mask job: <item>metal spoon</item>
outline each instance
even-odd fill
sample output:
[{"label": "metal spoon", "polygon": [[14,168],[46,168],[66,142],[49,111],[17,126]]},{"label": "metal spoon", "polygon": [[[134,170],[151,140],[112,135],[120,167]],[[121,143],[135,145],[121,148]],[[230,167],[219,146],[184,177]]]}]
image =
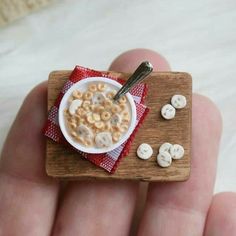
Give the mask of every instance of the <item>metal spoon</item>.
[{"label": "metal spoon", "polygon": [[113,98],[114,102],[115,101],[119,100],[119,98],[127,93],[133,86],[142,81],[153,71],[153,67],[151,63],[147,61],[145,61],[141,63],[135,71],[129,78],[126,82],[116,94]]}]

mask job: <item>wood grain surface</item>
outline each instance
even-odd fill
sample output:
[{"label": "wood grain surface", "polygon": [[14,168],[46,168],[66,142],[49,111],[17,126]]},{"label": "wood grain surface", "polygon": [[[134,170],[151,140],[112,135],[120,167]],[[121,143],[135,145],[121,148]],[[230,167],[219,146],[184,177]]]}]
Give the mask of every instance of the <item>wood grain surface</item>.
[{"label": "wood grain surface", "polygon": [[[115,173],[111,174],[82,158],[74,151],[47,139],[46,162],[46,171],[49,176],[61,178],[80,179],[121,179],[150,181],[183,181],[188,179],[190,172],[191,149],[192,95],[192,80],[190,74],[179,72],[153,72],[146,81],[148,88],[148,94],[146,100],[146,104],[151,109],[143,124],[138,131],[130,150],[129,155],[122,159]],[[157,165],[156,158],[160,145],[165,142],[182,144],[185,150],[185,156],[180,160],[174,160],[169,168],[162,168]],[[53,105],[58,94],[63,85],[70,75],[71,71],[55,71],[50,73],[48,83],[48,111]],[[177,110],[176,117],[172,120],[164,120],[161,116],[160,111],[162,106],[170,102],[171,97],[176,94],[181,94],[187,97],[187,106],[183,109]],[[152,157],[148,160],[141,160],[136,157],[136,148],[143,142],[148,143],[153,147],[154,152]],[[114,72],[109,72],[112,76],[127,78],[129,74]]]}]

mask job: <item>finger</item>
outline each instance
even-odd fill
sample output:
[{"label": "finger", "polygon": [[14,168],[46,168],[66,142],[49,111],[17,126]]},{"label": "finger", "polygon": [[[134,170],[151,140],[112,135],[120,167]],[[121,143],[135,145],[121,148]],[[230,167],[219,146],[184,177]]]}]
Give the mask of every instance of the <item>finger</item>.
[{"label": "finger", "polygon": [[[142,48],[138,49],[130,50],[122,54],[112,62],[111,66],[116,68],[116,71],[132,72],[142,61],[148,60],[153,66],[153,70],[156,71],[168,71],[170,70],[170,66],[168,62],[163,56],[156,52],[151,50],[145,49],[140,49]],[[147,191],[148,187],[148,183],[146,182],[141,182],[139,185],[139,190],[137,194],[137,198],[135,206],[135,209],[132,221],[130,234],[132,235],[136,235],[136,233],[140,220],[141,216],[142,216],[146,200]]]},{"label": "finger", "polygon": [[[69,184],[62,204],[59,210],[55,226],[53,235],[59,236],[82,235],[120,235],[128,235],[133,214],[138,186],[138,182],[119,181],[107,182],[103,181],[95,182],[89,181],[91,182],[77,182]],[[118,57],[112,64],[109,69],[110,70],[127,72],[136,69],[137,59],[140,59],[143,52],[137,51],[139,52],[131,51],[133,52],[126,53]],[[123,65],[123,57],[126,62]]]},{"label": "finger", "polygon": [[58,183],[46,177],[44,164],[45,156],[45,140],[42,134],[42,128],[45,121],[46,111],[47,83],[42,83],[35,88],[26,98],[12,126],[5,143],[1,154],[0,171],[0,234],[3,235],[49,235],[51,230],[55,212],[58,189]]},{"label": "finger", "polygon": [[145,212],[141,223],[138,235],[160,235],[164,236],[175,235],[179,235],[183,236],[188,235],[202,235],[203,231],[207,212],[212,199],[213,189],[215,179],[216,163],[216,159],[218,152],[219,144],[221,133],[221,117],[218,110],[210,100],[200,95],[193,95],[193,106],[192,110],[193,114],[192,129],[192,152],[191,175],[189,180],[185,182],[160,184],[160,183],[151,184],[149,190]]},{"label": "finger", "polygon": [[139,48],[141,49],[134,49],[127,51],[123,53],[113,61],[110,67],[111,71],[112,70],[123,72],[132,72],[138,67],[140,63],[147,60],[148,61],[153,65],[154,71],[168,71],[170,70],[170,66],[168,62],[163,56],[156,52],[148,49],[143,49]]},{"label": "finger", "polygon": [[124,181],[115,181],[111,182],[99,181],[98,182],[92,181],[87,181],[83,182],[77,182],[69,183],[57,217],[54,230],[53,235],[57,236],[90,235],[112,235],[123,235],[128,235],[129,226],[132,215],[136,192],[136,184]]},{"label": "finger", "polygon": [[226,193],[221,193],[214,196],[208,214],[205,230],[205,236],[210,236],[215,235],[213,236],[232,235],[236,235],[236,193],[224,192]]}]

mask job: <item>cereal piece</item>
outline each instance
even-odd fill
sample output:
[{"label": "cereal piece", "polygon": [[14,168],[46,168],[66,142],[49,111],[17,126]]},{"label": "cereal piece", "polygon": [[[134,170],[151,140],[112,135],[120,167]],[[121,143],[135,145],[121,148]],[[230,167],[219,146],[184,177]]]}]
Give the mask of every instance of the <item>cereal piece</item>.
[{"label": "cereal piece", "polygon": [[70,119],[70,123],[76,123],[76,119],[73,115]]},{"label": "cereal piece", "polygon": [[78,99],[81,99],[83,95],[83,93],[82,92],[78,90],[74,90],[72,94],[73,96],[74,97]]},{"label": "cereal piece", "polygon": [[94,126],[98,129],[100,129],[104,128],[104,122],[100,121],[96,121],[98,122],[95,122]]},{"label": "cereal piece", "polygon": [[94,112],[101,113],[105,110],[104,106],[99,105],[95,105]]},{"label": "cereal piece", "polygon": [[124,133],[124,132],[128,130],[128,125],[126,124],[122,124],[119,128],[120,132]]},{"label": "cereal piece", "polygon": [[95,136],[95,140],[96,146],[100,148],[109,147],[112,145],[112,137],[110,132],[101,132],[99,133]]},{"label": "cereal piece", "polygon": [[91,127],[91,128],[94,134],[97,132],[97,128],[94,126]]},{"label": "cereal piece", "polygon": [[93,96],[93,93],[89,91],[88,91],[84,93],[83,98],[86,100],[91,100]]},{"label": "cereal piece", "polygon": [[106,95],[107,98],[112,99],[113,99],[113,98],[117,92],[116,90],[111,90],[113,91],[109,91]]},{"label": "cereal piece", "polygon": [[138,147],[137,152],[137,156],[141,159],[145,160],[149,159],[152,155],[153,154],[153,150],[151,146],[149,144],[143,143]]},{"label": "cereal piece", "polygon": [[73,97],[77,96],[77,90],[75,90],[72,92],[72,96],[75,96]]},{"label": "cereal piece", "polygon": [[129,121],[124,121],[123,119],[122,124],[123,125],[129,126],[130,121],[129,123]]},{"label": "cereal piece", "polygon": [[118,125],[114,125],[116,126],[112,126],[111,131],[114,132],[120,132],[120,126]]},{"label": "cereal piece", "polygon": [[77,131],[78,135],[82,138],[88,139],[92,139],[94,135],[92,131],[88,126],[81,124],[81,126],[80,124],[78,128],[77,126]]},{"label": "cereal piece", "polygon": [[75,100],[73,100],[70,105],[69,108],[69,113],[72,115],[74,115],[76,111],[78,108],[79,107],[81,106],[82,102],[81,100],[77,99]]},{"label": "cereal piece", "polygon": [[96,106],[93,104],[91,105],[90,106],[90,110],[93,111],[94,111]]},{"label": "cereal piece", "polygon": [[109,121],[105,123],[104,129],[110,131],[112,127],[110,122]]},{"label": "cereal piece", "polygon": [[74,115],[76,119],[76,123],[79,124],[82,117],[77,114],[75,115]]},{"label": "cereal piece", "polygon": [[65,108],[63,112],[65,116],[69,115],[67,107],[66,110]]},{"label": "cereal piece", "polygon": [[76,125],[77,126],[77,122],[72,122],[67,120],[66,122],[67,126],[69,129],[69,130],[73,130],[77,127],[74,127]]},{"label": "cereal piece", "polygon": [[76,123],[69,123],[71,128],[74,129],[77,127]]},{"label": "cereal piece", "polygon": [[175,107],[177,109],[181,109],[185,107],[187,103],[186,98],[185,96],[181,95],[174,95],[171,99],[171,103],[173,107]]},{"label": "cereal piece", "polygon": [[98,112],[101,113],[105,110],[104,106],[99,106],[98,108]]},{"label": "cereal piece", "polygon": [[164,152],[170,152],[170,149],[172,146],[173,145],[167,142],[166,142],[162,144],[159,149],[159,153]]},{"label": "cereal piece", "polygon": [[72,118],[73,117],[67,117],[67,122],[70,123]]},{"label": "cereal piece", "polygon": [[172,162],[172,160],[171,155],[167,152],[162,152],[158,154],[157,157],[157,161],[158,165],[165,168],[170,166]]},{"label": "cereal piece", "polygon": [[92,103],[95,105],[100,105],[104,102],[105,98],[105,97],[102,93],[98,92],[95,92],[92,98]]},{"label": "cereal piece", "polygon": [[97,88],[98,86],[98,90],[103,92],[107,87],[106,84],[102,83],[98,83]]},{"label": "cereal piece", "polygon": [[103,104],[104,102],[104,106],[107,110],[107,108],[110,109],[112,105],[112,101],[108,99],[104,100]]},{"label": "cereal piece", "polygon": [[119,141],[121,137],[121,133],[119,132],[114,132],[112,136],[114,142],[118,142]]},{"label": "cereal piece", "polygon": [[74,99],[73,96],[70,96],[68,100],[69,105]]},{"label": "cereal piece", "polygon": [[120,104],[119,106],[123,112],[126,108],[126,104],[122,103],[124,104]]},{"label": "cereal piece", "polygon": [[87,139],[84,141],[84,145],[87,146],[92,146],[93,145],[93,141],[91,139]]},{"label": "cereal piece", "polygon": [[118,105],[114,104],[111,109],[112,113],[118,113],[122,110],[121,109]]},{"label": "cereal piece", "polygon": [[175,108],[171,105],[169,104],[167,104],[163,106],[161,110],[161,113],[162,117],[168,120],[173,119],[175,116],[176,112]]},{"label": "cereal piece", "polygon": [[98,109],[99,111],[99,106],[98,105],[94,105],[94,107],[93,111],[95,112],[99,112]]},{"label": "cereal piece", "polygon": [[128,111],[124,111],[122,114],[125,116],[129,115],[129,112]]},{"label": "cereal piece", "polygon": [[170,154],[173,160],[174,159],[181,159],[184,155],[185,152],[183,147],[182,146],[178,144],[174,144],[170,149]]},{"label": "cereal piece", "polygon": [[110,105],[106,105],[104,106],[105,110],[106,111],[110,112],[112,107],[111,105],[109,106]]},{"label": "cereal piece", "polygon": [[123,120],[127,122],[131,121],[130,120],[130,115],[128,111],[124,111],[126,112],[123,112]]},{"label": "cereal piece", "polygon": [[82,108],[81,107],[77,109],[76,113],[81,117],[84,117],[82,116],[86,115],[86,111]]},{"label": "cereal piece", "polygon": [[103,121],[107,121],[111,118],[111,114],[109,112],[106,111],[102,112],[101,117],[101,118]]},{"label": "cereal piece", "polygon": [[84,143],[84,139],[79,136],[76,136],[75,139],[79,142],[83,144]]},{"label": "cereal piece", "polygon": [[94,92],[98,91],[97,90],[97,87],[95,83],[94,85],[93,83],[89,85],[89,91]]},{"label": "cereal piece", "polygon": [[82,107],[86,109],[89,109],[90,107],[91,102],[86,100],[86,101],[83,102]]},{"label": "cereal piece", "polygon": [[77,133],[74,131],[72,131],[71,134],[72,137],[77,137]]},{"label": "cereal piece", "polygon": [[122,120],[120,115],[118,114],[114,114],[111,118],[111,124],[112,126],[116,126],[121,123],[121,119]]},{"label": "cereal piece", "polygon": [[92,113],[94,114],[92,115],[94,120],[96,121],[100,121],[101,119],[100,115],[96,113]]},{"label": "cereal piece", "polygon": [[104,103],[104,106],[111,106],[112,105],[112,101],[109,99],[105,99],[103,103]]},{"label": "cereal piece", "polygon": [[124,96],[120,97],[121,98],[117,101],[121,104],[125,104],[127,101],[127,100],[125,96]]},{"label": "cereal piece", "polygon": [[85,124],[85,119],[81,118],[79,122],[79,124]]},{"label": "cereal piece", "polygon": [[89,124],[94,124],[95,122],[95,120],[94,120],[92,115],[90,114],[88,115],[87,115],[86,119]]}]

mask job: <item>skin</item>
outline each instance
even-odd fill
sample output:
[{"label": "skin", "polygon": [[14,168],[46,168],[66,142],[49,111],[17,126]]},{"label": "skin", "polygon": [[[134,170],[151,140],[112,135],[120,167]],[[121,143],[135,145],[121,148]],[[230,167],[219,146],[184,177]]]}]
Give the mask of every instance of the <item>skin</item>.
[{"label": "skin", "polygon": [[[50,235],[54,236],[91,235],[155,235],[170,236],[174,235],[187,236],[204,235],[209,236],[236,235],[236,193],[221,193],[213,196],[213,189],[215,181],[216,165],[222,126],[220,113],[214,104],[207,98],[198,94],[193,94],[192,163],[192,172],[189,180],[185,182],[144,184],[136,182],[117,181],[107,182],[80,181],[63,184],[46,176],[45,169],[45,138],[40,134],[46,118],[46,101],[47,83],[43,82],[32,90],[23,103],[9,133],[1,154],[0,171],[0,235],[27,236],[43,236]],[[169,66],[166,60],[154,51],[139,49],[126,52],[114,60],[110,67],[111,70],[128,72],[133,71],[142,60],[150,60],[156,71],[169,70]]]}]

